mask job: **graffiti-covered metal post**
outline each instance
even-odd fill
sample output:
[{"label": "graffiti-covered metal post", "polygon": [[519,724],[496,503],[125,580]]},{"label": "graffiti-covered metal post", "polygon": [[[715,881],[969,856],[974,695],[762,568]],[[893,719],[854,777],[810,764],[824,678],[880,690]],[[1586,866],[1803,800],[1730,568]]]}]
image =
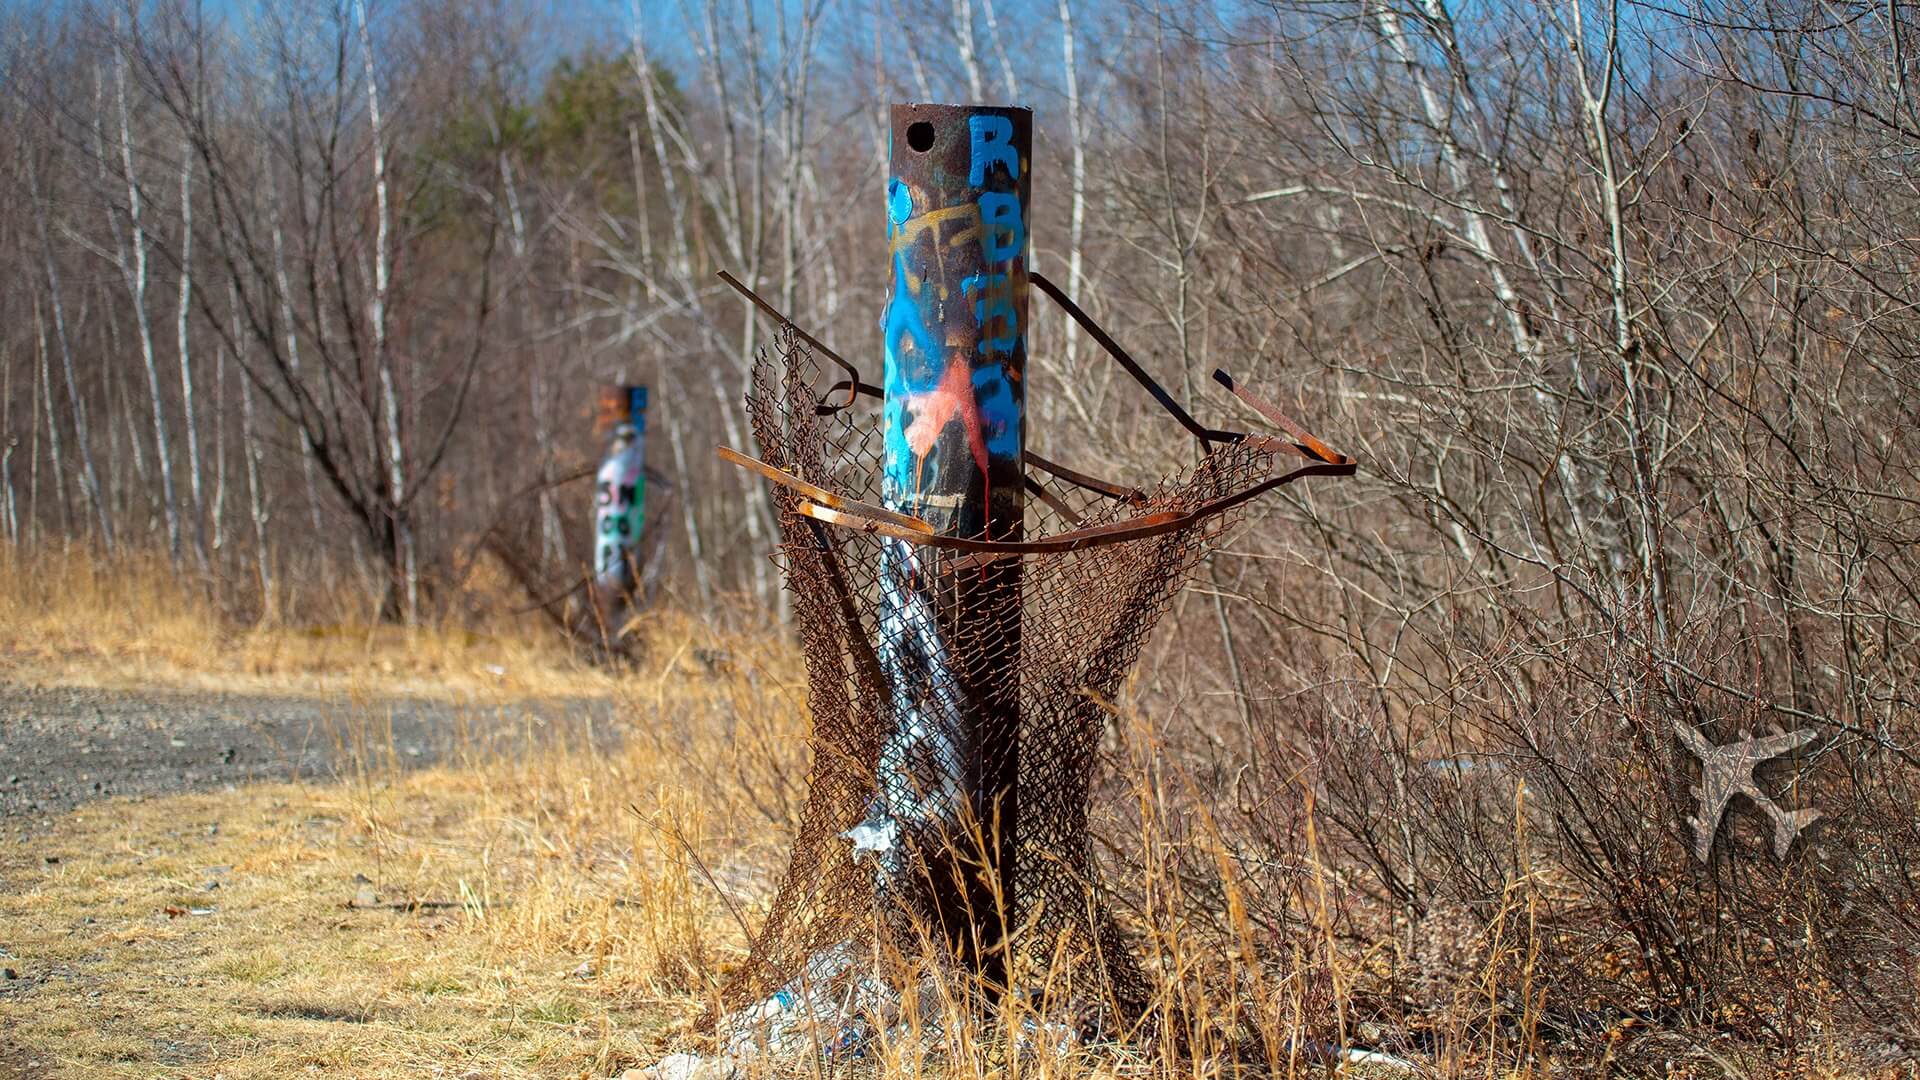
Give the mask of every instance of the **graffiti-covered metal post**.
[{"label": "graffiti-covered metal post", "polygon": [[596,428],[613,433],[606,456],[597,473],[594,491],[594,601],[603,634],[618,635],[622,615],[638,582],[636,559],[644,523],[645,478],[644,467],[644,439],[648,392],[645,386],[614,385],[601,388]]},{"label": "graffiti-covered metal post", "polygon": [[[1022,536],[1027,240],[1032,114],[1025,108],[910,104],[893,106],[886,215],[891,277],[883,321],[885,343],[883,498],[890,509],[922,519],[945,535],[1007,542]],[[1004,914],[1014,902],[1013,857],[1019,802],[1017,790],[1019,682],[1006,673],[1020,662],[1020,560],[968,561],[893,540],[882,568],[879,658],[890,682],[894,729],[881,754],[879,793],[864,836],[881,856],[880,888],[935,919],[957,951],[989,976],[1001,970]]]}]

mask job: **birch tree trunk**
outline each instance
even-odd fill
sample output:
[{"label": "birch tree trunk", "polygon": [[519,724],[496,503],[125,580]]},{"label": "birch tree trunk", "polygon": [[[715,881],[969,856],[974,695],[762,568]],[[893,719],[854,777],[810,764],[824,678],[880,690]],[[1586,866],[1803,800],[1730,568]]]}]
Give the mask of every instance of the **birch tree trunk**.
[{"label": "birch tree trunk", "polygon": [[984,80],[976,48],[971,0],[953,0],[950,28],[955,40],[957,53],[967,80],[971,103],[982,103],[984,98]]},{"label": "birch tree trunk", "polygon": [[187,146],[181,147],[180,210],[180,287],[176,327],[183,410],[183,423],[187,455],[189,486],[193,510],[194,548],[201,570],[207,569],[206,509],[204,504],[200,450],[195,417],[195,398],[189,338],[189,324],[192,287],[192,157]]},{"label": "birch tree trunk", "polygon": [[[540,486],[535,498],[542,562],[551,565],[557,563],[563,552],[561,524],[552,486],[549,481],[555,457],[555,443],[548,424],[550,390],[543,376],[544,365],[536,361],[528,368],[528,410],[535,441],[539,449]],[[509,213],[509,245],[514,256],[522,265],[520,281],[523,307],[531,320],[540,309],[525,270],[529,254],[527,230],[511,162],[504,148],[496,153],[496,163]],[[497,140],[500,134],[496,127],[494,134]]]},{"label": "birch tree trunk", "polygon": [[[664,415],[677,478],[676,482],[684,493],[679,500],[701,610],[711,609],[713,588],[695,509],[695,492],[685,479],[690,476],[680,418],[671,409]],[[675,385],[670,376],[663,369],[662,376],[663,389],[668,400],[676,400]]]},{"label": "birch tree trunk", "polygon": [[[39,355],[39,381],[48,433],[50,460],[63,534],[71,534],[73,526],[70,503],[66,491],[67,473],[63,458],[59,426],[54,403],[49,353],[46,337],[45,320],[36,294],[34,305],[37,350]],[[37,512],[38,486],[36,473],[33,498]]]},{"label": "birch tree trunk", "polygon": [[130,230],[128,255],[120,266],[132,301],[135,325],[145,373],[156,448],[156,465],[161,487],[163,514],[170,558],[179,559],[181,532],[171,461],[171,444],[167,425],[146,294],[148,281],[146,232],[143,217],[143,203],[132,154],[129,110],[126,86],[125,58],[121,56],[115,65],[115,85],[119,124],[119,149],[128,202],[127,213]]},{"label": "birch tree trunk", "polygon": [[[933,101],[934,95],[926,65],[917,47],[915,34],[902,34],[895,37],[905,47],[915,86],[921,101]],[[897,0],[888,0],[893,26],[903,26],[907,24]],[[882,103],[880,115],[885,116],[884,103],[886,99],[876,87],[876,100]],[[876,39],[881,35],[879,20],[875,20]],[[875,51],[877,56],[882,53],[881,43],[876,41]],[[883,147],[880,153],[884,161],[885,152]]]},{"label": "birch tree trunk", "polygon": [[[715,212],[725,250],[750,285],[758,285],[763,275],[766,225],[766,139],[760,123],[751,124],[752,148],[750,184],[742,181],[737,143],[742,126],[736,122],[731,80],[723,64],[713,1],[704,8],[705,45],[698,50],[709,84],[718,102],[723,132],[722,152],[725,182],[717,190],[711,180],[703,186],[705,199]],[[739,471],[729,479],[738,486],[748,539],[754,551],[765,551],[775,528],[764,487]],[[739,421],[739,394],[716,365],[706,369],[727,439],[734,446],[744,445],[744,433]],[[754,595],[764,603],[779,605],[782,597],[767,559],[754,558],[751,567]],[[750,315],[744,321],[736,363],[743,383],[757,350],[758,320]],[[765,116],[767,97],[756,61],[745,66],[751,117]],[[762,53],[759,27],[752,4],[742,7],[746,25],[743,47],[750,58]],[[713,324],[690,278],[683,285],[686,301],[712,333]],[[697,185],[702,173],[688,157],[688,175]],[[783,47],[781,59],[785,67],[788,60]]]},{"label": "birch tree trunk", "polygon": [[[806,175],[804,156],[808,124],[813,45],[823,4],[810,2],[800,7],[797,43],[790,43],[786,30],[785,7],[777,9],[780,14],[782,63],[780,85],[783,112],[781,190],[782,258],[782,311],[796,311],[801,258],[800,245],[800,190]],[[777,618],[784,624],[791,618],[790,598],[786,590],[775,584],[770,585]],[[748,509],[753,520],[766,513],[764,494]],[[757,324],[757,316],[748,312],[748,324]]]},{"label": "birch tree trunk", "polygon": [[[669,276],[680,288],[673,299],[723,355],[732,348],[718,333],[695,285],[691,269],[693,246],[687,231],[695,214],[687,212],[690,198],[704,199],[719,225],[723,247],[751,285],[760,279],[763,244],[764,138],[756,138],[751,198],[743,200],[737,149],[737,125],[732,121],[733,95],[719,59],[720,39],[711,4],[706,7],[705,40],[697,45],[707,77],[720,104],[724,127],[722,183],[700,181],[704,168],[666,115],[666,105],[656,91],[646,44],[642,11],[637,3],[631,8],[633,61],[642,86],[643,108],[668,202],[673,254],[680,273]],[[727,481],[737,485],[748,541],[756,551],[765,550],[774,531],[770,504],[760,485],[743,473]],[[704,365],[704,374],[726,438],[731,445],[744,445],[744,431],[739,418],[738,397],[718,365]],[[765,602],[778,604],[777,587],[766,559],[754,559],[751,571],[755,594]],[[749,315],[735,363],[743,373],[751,363],[756,346],[757,321]],[[757,74],[750,67],[748,84],[756,117],[763,111],[765,96]],[[685,166],[685,187],[677,177],[667,146],[671,140]],[[757,51],[757,31],[749,10],[746,47],[750,53]],[[684,472],[678,479],[688,495],[682,506],[691,507],[693,494]],[[683,347],[681,343],[665,336],[662,343],[673,350]],[[743,207],[754,207],[750,218]]]},{"label": "birch tree trunk", "polygon": [[388,497],[392,536],[390,564],[403,592],[405,621],[410,625],[417,622],[419,601],[417,555],[411,528],[402,424],[395,376],[387,341],[387,306],[390,283],[390,240],[391,228],[386,153],[366,0],[355,0],[366,88],[377,221],[373,265],[374,284],[368,307],[374,366],[378,375],[386,440]]},{"label": "birch tree trunk", "polygon": [[257,430],[251,385],[244,376],[240,381],[242,416],[242,441],[249,500],[249,515],[253,527],[256,574],[261,592],[263,620],[270,623],[278,620],[278,606],[271,567],[270,512],[262,489],[260,470],[263,454]]},{"label": "birch tree trunk", "polygon": [[[1487,272],[1500,319],[1531,378],[1542,379],[1547,366],[1540,343],[1521,316],[1521,301],[1493,244],[1485,212],[1474,205],[1470,192],[1471,176],[1462,149],[1454,135],[1451,117],[1409,44],[1395,11],[1384,5],[1375,10],[1375,24],[1397,59],[1415,84],[1425,117],[1439,140],[1442,161],[1457,192],[1451,198],[1460,208],[1462,234]],[[1606,555],[1608,568],[1617,570],[1621,553],[1609,538],[1595,538],[1580,474],[1569,454],[1557,451],[1554,466],[1576,533]],[[1561,406],[1546,386],[1537,386],[1534,395],[1550,423],[1557,427],[1562,425]],[[1438,11],[1440,0],[1428,0]]]},{"label": "birch tree trunk", "polygon": [[[261,592],[262,622],[277,622],[278,608],[272,571],[270,535],[270,507],[261,483],[260,466],[263,456],[255,415],[251,382],[244,370],[244,360],[236,355],[235,362],[243,368],[240,378],[242,452],[247,482],[249,515],[254,537],[255,569]],[[233,324],[231,339],[237,345],[242,339],[237,285],[229,279],[229,308]]]},{"label": "birch tree trunk", "polygon": [[38,304],[38,298],[36,294],[33,298],[36,349],[33,381],[27,405],[33,421],[30,437],[28,503],[27,516],[33,523],[33,537],[37,542],[42,532],[39,526],[40,484],[40,449],[43,418],[40,410],[47,370],[46,348]]},{"label": "birch tree trunk", "polygon": [[223,547],[225,539],[225,510],[228,466],[227,461],[227,352],[224,344],[216,343],[215,358],[213,459],[214,463],[213,495],[209,513],[212,536],[210,544],[212,552],[217,556]]},{"label": "birch tree trunk", "polygon": [[[4,483],[4,523],[9,543],[17,547],[19,543],[19,528],[18,509],[12,467],[12,459],[20,444],[18,434],[0,434],[0,483]],[[0,352],[0,365],[4,366],[5,375],[0,391],[0,416],[11,416],[13,403],[13,361],[10,353]],[[28,405],[31,413],[32,402]]]},{"label": "birch tree trunk", "polygon": [[20,530],[14,482],[12,476],[12,459],[19,444],[18,436],[12,436],[0,450],[0,477],[4,477],[5,492],[4,507],[5,524],[9,543],[17,548],[20,542]]},{"label": "birch tree trunk", "polygon": [[1018,84],[1005,42],[1001,35],[993,0],[981,0],[982,10],[990,39],[1001,73],[1006,96],[1006,103],[1010,104],[1019,100]]},{"label": "birch tree trunk", "polygon": [[1622,381],[1623,415],[1638,521],[1641,572],[1649,590],[1656,643],[1663,656],[1668,653],[1669,637],[1656,482],[1640,376],[1640,351],[1628,302],[1629,264],[1622,213],[1621,186],[1607,117],[1616,77],[1618,3],[1608,3],[1608,26],[1598,73],[1590,70],[1581,0],[1569,0],[1572,27],[1566,38],[1574,62],[1589,150],[1594,159],[1593,181],[1607,227],[1607,266],[1615,358]]},{"label": "birch tree trunk", "polygon": [[[1082,116],[1075,37],[1071,0],[1059,0],[1059,11],[1062,27],[1063,74],[1067,103],[1067,123],[1070,142],[1068,260],[1067,289],[1072,295],[1085,296],[1083,260],[1086,198],[1085,129]],[[1080,335],[1078,323],[1070,319],[1066,323],[1065,353],[1067,372],[1076,373],[1080,370],[1077,363]]]}]

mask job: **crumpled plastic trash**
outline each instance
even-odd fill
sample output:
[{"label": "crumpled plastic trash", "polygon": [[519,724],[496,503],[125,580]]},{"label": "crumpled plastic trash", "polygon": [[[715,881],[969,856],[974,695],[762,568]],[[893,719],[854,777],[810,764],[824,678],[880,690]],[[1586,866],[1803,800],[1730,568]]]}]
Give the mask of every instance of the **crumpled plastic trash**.
[{"label": "crumpled plastic trash", "polygon": [[853,853],[857,855],[863,852],[886,853],[892,850],[897,840],[899,829],[897,822],[886,819],[871,818],[839,834],[843,838],[851,841]]},{"label": "crumpled plastic trash", "polygon": [[800,974],[762,1001],[729,1015],[718,1028],[726,1041],[725,1056],[741,1061],[761,1053],[789,1054],[816,1050],[832,1057],[857,1056],[870,1030],[868,1019],[885,1001],[889,992],[870,974],[857,970],[855,949],[849,942],[821,949],[808,960]]},{"label": "crumpled plastic trash", "polygon": [[738,1065],[727,1058],[703,1058],[698,1055],[681,1053],[670,1055],[651,1066],[626,1070],[618,1080],[734,1080],[741,1073]]},{"label": "crumpled plastic trash", "polygon": [[848,1060],[865,1054],[877,1019],[887,1023],[898,1010],[898,996],[856,965],[858,956],[851,942],[822,949],[810,958],[799,975],[765,999],[727,1015],[717,1026],[724,1048],[712,1057],[681,1053],[670,1055],[648,1068],[628,1070],[621,1080],[734,1080],[744,1074],[746,1063],[761,1055],[791,1057],[818,1052],[831,1059]]},{"label": "crumpled plastic trash", "polygon": [[[888,986],[860,965],[861,954],[852,943],[844,943],[820,949],[806,962],[801,974],[766,998],[723,1017],[716,1028],[722,1049],[711,1057],[683,1053],[670,1055],[648,1068],[629,1070],[620,1080],[738,1080],[747,1074],[748,1063],[763,1056],[793,1058],[816,1054],[841,1063],[866,1056],[879,1039],[899,1045],[915,1039],[930,1050],[943,1042],[940,1014],[943,1000],[935,975],[926,974],[910,998]],[[1045,1049],[1060,1056],[1081,1048],[1082,1036],[1076,1024],[1031,1016],[1024,1018],[1015,1044],[1023,1055]],[[1069,1014],[1085,1011],[1077,1002]]]}]

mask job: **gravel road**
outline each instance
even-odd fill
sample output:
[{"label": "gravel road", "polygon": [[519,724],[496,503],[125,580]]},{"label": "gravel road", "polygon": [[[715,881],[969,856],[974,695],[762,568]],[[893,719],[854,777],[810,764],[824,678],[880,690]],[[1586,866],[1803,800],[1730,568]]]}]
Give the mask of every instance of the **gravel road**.
[{"label": "gravel road", "polygon": [[434,763],[457,751],[500,749],[568,730],[588,728],[603,745],[617,738],[612,701],[583,699],[474,705],[414,699],[349,702],[346,698],[294,697],[179,691],[136,691],[30,686],[0,681],[0,833],[26,832],[52,815],[92,799],[122,795],[148,795],[299,776],[327,779],[351,770],[370,751],[377,767],[416,767]]}]

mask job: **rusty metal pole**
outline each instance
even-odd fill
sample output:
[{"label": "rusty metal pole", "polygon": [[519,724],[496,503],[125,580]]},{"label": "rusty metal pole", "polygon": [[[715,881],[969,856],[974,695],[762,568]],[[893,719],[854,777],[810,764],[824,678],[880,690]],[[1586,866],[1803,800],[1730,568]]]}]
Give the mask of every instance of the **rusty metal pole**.
[{"label": "rusty metal pole", "polygon": [[[891,276],[883,323],[885,341],[883,498],[889,508],[924,519],[946,535],[1006,541],[1022,536],[1025,342],[1032,113],[1026,108],[906,104],[892,107],[886,214]],[[1019,679],[1006,676],[1020,661],[1020,560],[966,563],[897,541],[890,543],[882,569],[879,654],[890,684],[894,730],[882,753],[877,818],[896,840],[884,848],[882,888],[908,892],[900,899],[941,926],[951,947],[994,985],[1004,985],[1004,918],[1014,906],[1014,854],[1018,820]]]}]

